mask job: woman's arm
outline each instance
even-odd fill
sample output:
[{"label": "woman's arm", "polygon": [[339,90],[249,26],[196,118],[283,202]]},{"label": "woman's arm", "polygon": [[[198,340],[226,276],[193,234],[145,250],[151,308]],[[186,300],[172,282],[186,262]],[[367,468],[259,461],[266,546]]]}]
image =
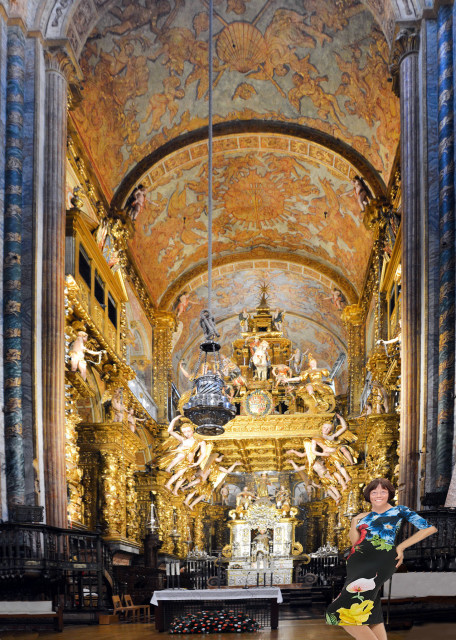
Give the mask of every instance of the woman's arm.
[{"label": "woman's arm", "polygon": [[355,545],[358,540],[359,540],[360,534],[356,527],[361,519],[367,515],[367,513],[361,513],[354,517],[353,517],[351,521],[351,525],[348,536],[350,541],[352,545]]},{"label": "woman's arm", "polygon": [[402,564],[403,560],[403,553],[405,549],[436,533],[438,530],[434,525],[429,527],[418,531],[408,538],[399,544],[396,548],[397,554],[396,559],[397,561],[396,568]]}]

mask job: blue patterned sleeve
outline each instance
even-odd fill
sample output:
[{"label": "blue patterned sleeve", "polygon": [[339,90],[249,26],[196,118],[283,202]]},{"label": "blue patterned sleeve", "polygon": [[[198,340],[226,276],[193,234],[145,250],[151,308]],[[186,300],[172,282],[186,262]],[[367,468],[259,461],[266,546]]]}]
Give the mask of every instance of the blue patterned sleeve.
[{"label": "blue patterned sleeve", "polygon": [[412,524],[418,529],[425,529],[432,526],[428,521],[409,508],[405,506],[401,505],[400,510],[400,515],[405,519]]}]

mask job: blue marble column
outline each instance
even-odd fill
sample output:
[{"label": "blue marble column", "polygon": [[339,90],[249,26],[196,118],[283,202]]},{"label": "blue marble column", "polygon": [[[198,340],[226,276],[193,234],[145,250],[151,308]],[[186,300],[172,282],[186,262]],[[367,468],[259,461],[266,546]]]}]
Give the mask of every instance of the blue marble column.
[{"label": "blue marble column", "polygon": [[23,504],[25,496],[24,453],[23,442],[21,368],[22,362],[21,321],[21,261],[22,201],[23,125],[25,52],[25,38],[19,27],[11,27],[8,32],[7,49],[7,95],[6,118],[5,173],[4,260],[3,282],[4,288],[3,306],[4,322],[4,378],[5,382],[4,401],[5,431],[6,476],[8,506]]},{"label": "blue marble column", "polygon": [[451,475],[454,419],[455,351],[455,206],[454,179],[454,100],[453,77],[453,24],[452,13],[453,7],[447,5],[439,8],[438,19],[438,148],[439,174],[439,225],[440,229],[439,256],[439,366],[438,389],[438,411],[436,441],[436,462],[437,490],[447,491]]}]

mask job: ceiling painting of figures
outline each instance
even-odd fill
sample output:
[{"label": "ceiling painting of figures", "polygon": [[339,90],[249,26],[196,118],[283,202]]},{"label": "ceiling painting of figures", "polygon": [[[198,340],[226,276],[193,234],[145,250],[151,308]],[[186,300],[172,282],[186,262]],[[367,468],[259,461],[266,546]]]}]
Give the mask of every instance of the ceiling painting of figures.
[{"label": "ceiling painting of figures", "polygon": [[[281,136],[230,136],[219,141],[219,146],[214,155],[213,251],[216,256],[228,255],[250,250],[254,247],[263,247],[312,256],[323,264],[330,264],[359,290],[363,280],[366,263],[373,237],[362,224],[362,213],[352,185],[353,168],[336,155],[328,153],[316,146]],[[176,154],[149,173],[148,191],[144,208],[135,220],[135,233],[130,244],[138,266],[156,302],[164,292],[165,283],[173,280],[192,266],[207,259],[207,156],[198,157],[206,145],[198,145],[184,153]]]},{"label": "ceiling painting of figures", "polygon": [[[214,44],[214,123],[253,119],[289,122],[322,131],[346,143],[361,154],[388,181],[399,137],[398,101],[388,85],[388,45],[371,12],[358,0],[341,3],[336,0],[288,0],[286,6],[279,0],[256,0],[244,1],[222,0],[215,5]],[[124,177],[147,155],[178,136],[206,125],[208,112],[207,95],[208,24],[207,3],[203,0],[160,1],[125,0],[112,4],[87,41],[79,61],[84,77],[83,101],[71,114],[97,169],[109,200]]]}]

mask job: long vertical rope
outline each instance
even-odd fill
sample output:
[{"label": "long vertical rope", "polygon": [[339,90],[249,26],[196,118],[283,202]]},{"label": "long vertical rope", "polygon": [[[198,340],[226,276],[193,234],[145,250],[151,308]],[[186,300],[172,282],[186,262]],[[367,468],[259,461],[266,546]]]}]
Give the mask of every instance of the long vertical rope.
[{"label": "long vertical rope", "polygon": [[209,314],[212,315],[211,310],[212,284],[212,186],[213,182],[212,135],[213,120],[212,105],[213,81],[212,41],[213,39],[213,0],[209,1],[209,32],[208,55],[209,77],[209,95],[208,134],[208,306]]}]

